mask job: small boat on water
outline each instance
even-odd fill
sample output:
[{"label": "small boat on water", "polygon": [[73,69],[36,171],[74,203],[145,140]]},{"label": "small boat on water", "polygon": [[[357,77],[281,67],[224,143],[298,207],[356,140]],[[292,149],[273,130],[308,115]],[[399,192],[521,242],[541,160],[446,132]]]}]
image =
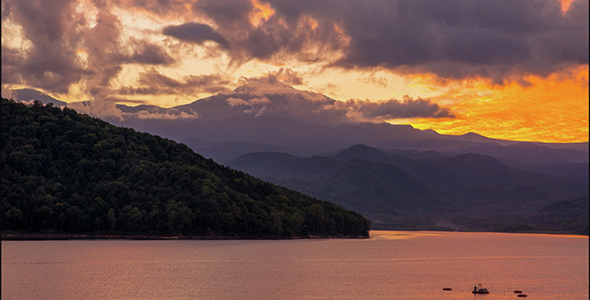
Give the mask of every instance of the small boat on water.
[{"label": "small boat on water", "polygon": [[452,288],[444,287],[446,288],[441,289],[444,291],[452,291]]},{"label": "small boat on water", "polygon": [[489,290],[488,292],[487,288],[483,288],[481,284],[476,285],[478,286],[474,286],[474,288],[472,292],[474,294],[489,294]]},{"label": "small boat on water", "polygon": [[521,294],[523,293],[519,294],[518,293],[517,297],[527,297],[527,295],[525,294]]},{"label": "small boat on water", "polygon": [[514,293],[520,294],[523,292],[520,290],[515,290]]}]

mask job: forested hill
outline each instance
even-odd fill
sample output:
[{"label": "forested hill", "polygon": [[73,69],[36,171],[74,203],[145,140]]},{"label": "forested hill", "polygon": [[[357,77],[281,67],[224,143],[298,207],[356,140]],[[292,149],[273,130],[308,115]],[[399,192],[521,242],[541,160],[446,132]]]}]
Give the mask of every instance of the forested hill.
[{"label": "forested hill", "polygon": [[361,215],[332,204],[265,182],[241,172],[222,166],[195,153],[183,144],[130,129],[117,127],[67,108],[60,108],[38,102],[30,106],[2,98],[2,231],[76,233],[108,233],[240,237],[367,236],[371,223]]}]

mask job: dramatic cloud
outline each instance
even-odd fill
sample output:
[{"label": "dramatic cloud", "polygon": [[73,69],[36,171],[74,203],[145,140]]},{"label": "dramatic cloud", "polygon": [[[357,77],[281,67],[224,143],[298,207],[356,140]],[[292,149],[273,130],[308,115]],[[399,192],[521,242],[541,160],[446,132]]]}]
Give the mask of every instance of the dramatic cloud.
[{"label": "dramatic cloud", "polygon": [[120,121],[124,121],[123,115],[121,110],[116,107],[116,103],[112,101],[85,101],[81,102],[69,103],[67,106],[74,109],[79,112],[88,114],[95,117],[106,119],[115,119]]},{"label": "dramatic cloud", "polygon": [[271,73],[270,75],[274,76],[277,79],[289,85],[300,85],[304,84],[303,74],[300,73],[289,68],[280,68],[279,70]]},{"label": "dramatic cloud", "polygon": [[174,79],[158,72],[154,67],[144,72],[140,73],[140,77],[137,86],[124,86],[117,90],[117,93],[123,95],[156,95],[167,94],[176,95],[180,94],[187,95],[193,95],[202,92],[213,93],[229,91],[226,86],[230,81],[224,76],[219,74],[203,75],[193,75],[185,76],[180,80]]},{"label": "dramatic cloud", "polygon": [[[82,41],[77,29],[84,21],[83,17],[75,11],[73,2],[65,0],[55,1],[2,1],[3,42],[2,47],[2,83],[24,83],[47,90],[62,93],[67,93],[71,84],[78,82],[84,74],[89,74],[77,60],[76,50]],[[30,41],[24,49],[17,49],[4,44],[4,24],[10,19],[12,23],[21,25],[23,37]]]},{"label": "dramatic cloud", "polygon": [[202,44],[206,41],[212,41],[217,43],[223,48],[229,48],[229,42],[220,34],[213,30],[209,25],[191,22],[176,26],[169,26],[163,29],[163,34],[177,38],[181,40],[195,43]]},{"label": "dramatic cloud", "polygon": [[247,94],[253,97],[258,97],[275,94],[284,95],[297,95],[309,100],[320,101],[327,99],[327,97],[321,94],[307,91],[298,90],[282,82],[275,74],[281,75],[282,70],[277,71],[279,72],[270,73],[265,76],[248,78],[244,77],[240,78],[241,86],[234,91],[243,94]]},{"label": "dramatic cloud", "polygon": [[[229,95],[236,86],[247,84],[235,93],[253,92],[249,97],[222,102],[243,117],[244,110],[263,117],[289,106],[293,117],[309,115],[308,111],[330,114],[313,118],[370,120],[375,121],[396,118],[427,118],[457,126],[459,119],[481,108],[481,100],[489,104],[484,107],[503,111],[501,106],[492,106],[512,93],[492,93],[496,89],[513,88],[513,83],[530,92],[536,83],[551,92],[550,81],[558,86],[589,67],[589,0],[479,0],[475,1],[389,0],[352,1],[346,0],[301,1],[283,0],[133,0],[63,0],[41,1],[2,0],[2,94],[9,95],[11,89],[33,88],[68,102],[91,99],[110,103],[94,105],[92,109],[116,113],[108,99],[118,99],[119,103],[138,101],[165,106],[185,104],[199,97],[199,93]],[[455,85],[466,86],[482,83],[487,90],[475,92],[476,102],[464,97],[439,98]],[[574,96],[569,88],[559,92],[563,99],[546,101],[579,103],[587,101],[587,79],[572,84],[579,88]],[[340,99],[367,98],[373,101],[350,100],[340,107],[326,102],[322,94],[298,91],[275,81],[323,92]],[[563,107],[555,105],[546,119],[560,118],[560,129],[571,123],[578,132],[581,128]],[[523,110],[523,127],[529,126],[538,115]],[[376,101],[405,94],[415,97],[400,100]],[[298,95],[315,103],[305,105],[294,100]],[[273,103],[250,103],[252,98],[266,98]],[[497,122],[509,122],[513,117],[505,113]],[[266,95],[290,95],[280,101]],[[476,93],[493,94],[495,98],[484,99]],[[476,123],[467,120],[462,126],[466,128]],[[458,108],[461,101],[472,106]],[[263,79],[243,79],[265,75]],[[455,119],[449,108],[460,116]]]},{"label": "dramatic cloud", "polygon": [[[4,0],[2,13],[3,29],[11,23],[21,29],[27,46],[21,49],[2,43],[2,83],[23,84],[56,93],[67,93],[73,84],[80,84],[95,98],[106,97],[111,91],[112,80],[118,76],[124,64],[169,65],[176,63],[179,58],[171,55],[171,44],[158,43],[135,36],[124,38],[122,21],[113,11],[120,9],[149,16],[169,24],[174,20],[185,20],[182,24],[161,26],[160,38],[171,37],[181,42],[202,45],[208,41],[214,42],[238,65],[254,60],[276,63],[293,60],[304,63],[321,63],[325,66],[347,69],[383,69],[399,74],[434,74],[442,78],[489,78],[498,84],[528,74],[545,76],[573,65],[588,64],[588,0],[572,1],[565,13],[560,2],[553,0],[500,0],[465,1],[393,0],[353,1],[328,0],[307,2],[280,0],[259,1],[255,0],[145,1],[82,2],[66,0],[46,1],[28,1]],[[286,68],[274,76],[290,84],[302,84],[304,80],[293,70]],[[381,86],[386,82],[374,81]],[[90,12],[96,10],[94,18]]]},{"label": "dramatic cloud", "polygon": [[[358,122],[373,122],[378,123],[395,119],[422,118],[455,118],[455,116],[448,108],[442,107],[428,99],[414,98],[405,95],[402,100],[393,99],[382,101],[356,100],[338,101],[316,93],[294,89],[277,80],[273,75],[262,77],[244,79],[245,84],[228,94],[216,96],[217,100],[197,101],[197,111],[207,111],[204,115],[210,116],[217,115],[221,117],[228,117],[228,111],[239,112],[256,117],[264,115],[272,115],[277,117],[322,124],[328,124]],[[217,109],[214,114],[211,108],[217,105],[219,100],[223,100],[225,109]],[[203,106],[199,106],[198,102],[202,102]]]},{"label": "dramatic cloud", "polygon": [[408,96],[404,96],[402,101],[393,99],[376,102],[364,100],[351,100],[337,104],[334,106],[348,110],[348,117],[354,120],[361,121],[383,121],[396,119],[419,118],[455,118],[448,108],[441,107],[437,104],[427,99],[418,98],[414,99]]},{"label": "dramatic cloud", "polygon": [[120,63],[131,63],[151,65],[169,65],[174,63],[175,59],[170,56],[163,48],[155,44],[133,38],[131,38],[128,44],[132,50],[132,54],[121,57]]},{"label": "dramatic cloud", "polygon": [[559,2],[552,0],[511,1],[507,0],[464,1],[456,0],[437,2],[424,0],[408,1],[348,1],[345,6],[341,1],[298,2],[278,0],[268,2],[272,15],[255,26],[250,19],[254,7],[250,1],[198,1],[193,9],[212,19],[232,46],[232,54],[243,61],[250,59],[271,60],[291,56],[303,61],[319,61],[331,62],[331,66],[349,69],[365,69],[380,68],[403,74],[412,73],[433,73],[444,78],[485,77],[501,83],[503,79],[530,73],[541,75],[547,75],[568,66],[588,63],[588,0],[573,1],[565,15]]},{"label": "dramatic cloud", "polygon": [[121,72],[123,64],[158,65],[170,65],[176,61],[161,45],[134,37],[122,39],[122,24],[118,17],[107,10],[98,10],[95,20],[96,24],[91,27],[85,13],[76,9],[78,2],[62,0],[54,1],[17,1],[7,0],[2,2],[3,8],[3,33],[6,20],[19,25],[22,31],[22,38],[27,41],[25,48],[16,48],[3,42],[2,47],[2,84],[22,84],[60,94],[67,94],[72,84],[80,84],[86,92],[96,99],[106,98],[111,92],[111,81]]}]

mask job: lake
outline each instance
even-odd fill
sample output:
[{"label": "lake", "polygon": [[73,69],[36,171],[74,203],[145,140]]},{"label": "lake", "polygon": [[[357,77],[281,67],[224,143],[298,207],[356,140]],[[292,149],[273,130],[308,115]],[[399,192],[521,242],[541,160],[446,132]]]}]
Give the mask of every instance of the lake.
[{"label": "lake", "polygon": [[[477,299],[518,299],[513,291],[517,289],[527,294],[529,299],[589,299],[588,236],[488,233],[371,231],[371,239],[234,240],[82,240],[60,241],[2,241],[2,299]],[[491,291],[489,295],[473,295],[471,291],[478,282]],[[453,291],[443,291],[442,287],[450,287]]]}]

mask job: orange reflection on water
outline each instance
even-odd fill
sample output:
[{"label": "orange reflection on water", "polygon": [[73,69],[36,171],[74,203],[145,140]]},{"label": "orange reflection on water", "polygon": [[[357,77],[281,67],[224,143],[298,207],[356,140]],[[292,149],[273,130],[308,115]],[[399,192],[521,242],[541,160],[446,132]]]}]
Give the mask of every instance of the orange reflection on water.
[{"label": "orange reflection on water", "polygon": [[379,230],[375,231],[371,231],[369,236],[373,239],[397,240],[423,237],[430,236],[441,236],[441,234],[431,232],[411,231],[386,231]]}]

